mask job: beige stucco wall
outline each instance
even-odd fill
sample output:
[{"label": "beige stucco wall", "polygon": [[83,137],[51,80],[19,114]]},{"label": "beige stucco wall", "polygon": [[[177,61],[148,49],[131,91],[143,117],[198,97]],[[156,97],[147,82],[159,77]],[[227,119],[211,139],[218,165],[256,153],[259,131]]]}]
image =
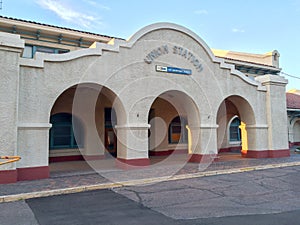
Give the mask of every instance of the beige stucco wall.
[{"label": "beige stucco wall", "polygon": [[[275,92],[282,93],[286,81],[280,77],[276,78],[276,88],[273,88],[272,83],[251,80],[237,70],[231,65],[225,64],[223,60],[215,58],[205,42],[190,30],[174,24],[161,23],[148,26],[140,30],[127,41],[115,40],[114,45],[98,44],[93,48],[76,51],[61,55],[37,54],[35,59],[20,59],[20,68],[17,64],[14,68],[19,75],[18,116],[19,129],[18,134],[18,154],[25,157],[17,166],[24,167],[48,165],[49,139],[49,120],[53,106],[61,94],[76,84],[87,84],[94,92],[82,93],[79,88],[74,94],[71,112],[83,119],[87,130],[86,151],[92,154],[99,152],[103,147],[103,133],[95,124],[95,109],[102,111],[97,102],[101,87],[105,87],[115,96],[112,103],[117,113],[118,123],[115,128],[118,136],[118,157],[126,159],[148,158],[148,117],[151,106],[159,96],[170,102],[179,113],[186,116],[191,132],[191,153],[198,154],[217,154],[218,145],[217,136],[218,120],[217,115],[223,101],[227,98],[237,107],[241,120],[247,124],[249,144],[249,149],[254,151],[278,149],[287,147],[287,137],[283,136],[280,144],[275,140],[279,133],[273,130],[281,128],[281,123],[273,127],[276,120],[281,119],[285,109],[282,103],[275,107],[276,102],[282,100],[280,96],[276,96]],[[178,67],[192,70],[192,75],[181,75],[155,71],[155,65]],[[145,59],[154,51],[163,46],[167,46],[168,50],[157,55],[150,61]],[[64,106],[61,102],[54,110],[63,110]],[[10,129],[17,129],[13,123],[5,125]],[[278,109],[280,113],[270,116],[274,109]],[[267,81],[274,77],[266,76]],[[66,99],[69,104],[71,99]],[[100,121],[102,116],[99,114]]]},{"label": "beige stucco wall", "polygon": [[[0,102],[1,106],[0,121],[1,125],[0,134],[0,156],[7,156],[16,155],[18,146],[17,139],[18,108],[19,77],[19,59],[20,53],[24,46],[24,41],[20,40],[20,37],[17,35],[8,34],[0,32],[0,61],[1,69],[0,88]],[[1,166],[0,170],[8,170],[15,169],[16,165],[14,164],[7,164]]]}]

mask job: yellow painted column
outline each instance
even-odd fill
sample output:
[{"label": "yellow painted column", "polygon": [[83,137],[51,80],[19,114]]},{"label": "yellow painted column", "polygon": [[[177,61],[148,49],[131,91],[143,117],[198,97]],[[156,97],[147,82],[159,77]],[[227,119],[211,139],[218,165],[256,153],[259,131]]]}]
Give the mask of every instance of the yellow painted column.
[{"label": "yellow painted column", "polygon": [[241,130],[242,148],[242,153],[245,154],[247,153],[248,149],[248,139],[247,135],[246,124],[243,122],[241,122],[241,125],[239,127]]}]

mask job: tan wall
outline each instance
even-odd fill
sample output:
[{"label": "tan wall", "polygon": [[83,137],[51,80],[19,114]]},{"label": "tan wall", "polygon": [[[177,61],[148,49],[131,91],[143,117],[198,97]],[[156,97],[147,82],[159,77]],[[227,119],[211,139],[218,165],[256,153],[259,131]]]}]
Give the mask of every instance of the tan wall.
[{"label": "tan wall", "polygon": [[[245,121],[248,134],[249,149],[255,152],[287,149],[286,120],[285,91],[286,80],[279,76],[271,76],[267,75],[251,80],[221,59],[216,58],[203,40],[194,33],[183,27],[173,24],[161,23],[148,26],[139,31],[127,41],[116,40],[114,45],[96,44],[94,48],[81,50],[59,55],[37,54],[35,59],[18,58],[17,54],[11,57],[13,65],[9,64],[12,68],[8,68],[3,76],[7,78],[17,74],[19,79],[13,83],[19,82],[18,95],[4,93],[3,99],[17,99],[18,122],[4,125],[3,130],[15,130],[19,128],[18,153],[24,156],[24,160],[18,165],[23,167],[48,165],[49,139],[49,120],[51,111],[55,102],[64,91],[77,84],[95,84],[89,88],[83,88],[74,100],[73,111],[84,123],[88,129],[86,133],[86,145],[83,153],[90,155],[103,153],[103,139],[98,137],[104,135],[95,118],[95,109],[101,110],[102,102],[98,105],[98,97],[97,86],[106,87],[117,96],[116,107],[118,122],[116,128],[118,136],[118,157],[124,159],[141,159],[148,158],[148,116],[150,108],[157,97],[162,96],[173,104],[181,115],[186,115],[191,133],[191,153],[200,155],[217,154],[218,145],[217,125],[219,118],[225,117],[227,121],[228,113],[217,115],[221,104],[227,97],[237,107],[241,121]],[[183,75],[155,71],[156,65],[189,69],[193,70],[191,75]],[[64,101],[59,100],[54,110],[70,110],[70,93]],[[168,46],[169,52],[156,54],[151,62],[144,59],[162,46]],[[171,106],[157,102],[170,109],[170,113],[159,112],[163,107],[157,107],[159,113],[167,120],[171,120]],[[3,90],[8,89],[4,79],[1,84]],[[4,139],[3,146],[11,144],[9,139]],[[167,147],[164,138],[163,143],[159,148]],[[2,57],[1,63],[6,64]],[[104,116],[99,114],[99,120]],[[37,149],[40,154],[36,155]],[[26,150],[21,147],[26,146]]]}]

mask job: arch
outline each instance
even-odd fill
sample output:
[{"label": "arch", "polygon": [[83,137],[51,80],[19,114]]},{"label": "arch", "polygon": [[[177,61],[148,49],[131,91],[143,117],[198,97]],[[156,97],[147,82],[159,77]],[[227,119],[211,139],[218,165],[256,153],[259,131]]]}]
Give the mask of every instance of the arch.
[{"label": "arch", "polygon": [[[93,104],[97,100],[98,95],[103,94],[110,99],[112,99],[114,108],[116,111],[117,115],[119,115],[119,121],[123,121],[120,123],[126,123],[126,117],[124,105],[121,100],[114,91],[110,88],[97,83],[86,82],[82,83],[78,83],[70,84],[67,86],[62,90],[57,90],[55,94],[55,95],[50,102],[50,105],[49,114],[53,113],[53,109],[55,104],[57,103],[58,99],[69,91],[73,89],[74,90],[73,94],[75,98],[76,97],[80,98],[80,92],[77,90],[87,88],[95,91],[96,95],[93,95],[93,99],[88,99],[90,100],[89,101],[93,100]],[[71,104],[77,103],[76,98],[75,101]],[[74,107],[73,109],[78,109],[78,107]]]},{"label": "arch", "polygon": [[298,145],[300,142],[300,119],[295,119],[297,120],[293,121],[292,127],[293,135],[293,143]]},{"label": "arch", "polygon": [[[241,120],[242,121],[249,125],[253,125],[256,124],[256,116],[253,109],[251,102],[250,102],[244,97],[240,95],[231,95],[226,97],[225,97],[223,101],[220,103],[217,114],[216,121],[218,120],[218,116],[220,113],[223,114],[227,112],[232,112],[232,110],[235,110],[237,116],[238,115]],[[234,108],[236,109],[232,109],[232,106],[236,107]]]},{"label": "arch", "polygon": [[[79,151],[70,153],[70,154],[63,150],[59,155],[58,153],[54,156],[52,161],[67,161],[73,159],[77,160],[83,158],[86,160],[93,159],[101,159],[103,158],[117,155],[117,133],[114,128],[119,123],[126,123],[126,115],[125,110],[121,101],[115,93],[111,89],[95,83],[78,83],[80,84],[74,85],[63,91],[55,101],[50,112],[50,117],[58,114],[62,115],[61,119],[64,119],[64,123],[70,122],[70,116],[66,116],[71,114],[72,120],[72,124],[74,128],[74,135],[76,140],[80,140],[82,136],[82,126],[84,129],[84,140],[81,142],[85,145],[79,145]],[[75,123],[80,120],[82,124]],[[109,138],[109,142],[105,141]]]},{"label": "arch", "polygon": [[159,30],[172,30],[177,31],[186,35],[193,39],[198,45],[202,47],[204,51],[212,62],[220,64],[220,68],[225,69],[229,69],[231,74],[238,77],[245,82],[250,85],[257,87],[257,90],[266,91],[265,87],[261,85],[261,83],[249,78],[243,73],[238,70],[231,64],[225,63],[224,59],[215,56],[211,49],[201,37],[189,29],[178,24],[163,22],[158,23],[154,23],[144,27],[131,36],[126,42],[120,41],[115,40],[115,44],[119,47],[120,46],[130,48],[140,39],[144,36],[152,32]]},{"label": "arch", "polygon": [[290,123],[292,125],[289,125],[293,128],[295,124],[295,123],[300,122],[300,118],[295,118],[291,120]]},{"label": "arch", "polygon": [[231,118],[228,124],[228,128],[227,128],[229,135],[229,143],[236,143],[236,142],[240,143],[241,141],[241,133],[240,129],[241,121],[237,115],[235,115],[235,116]]},{"label": "arch", "polygon": [[[189,119],[188,118],[189,124],[193,124],[198,125],[200,124],[200,110],[192,96],[185,92],[180,90],[169,90],[162,92],[156,96],[150,96],[153,98],[148,107],[148,116],[152,107],[154,103],[158,98],[163,99],[171,104],[176,108],[177,112],[181,115],[188,115]],[[190,110],[185,110],[188,109]]]},{"label": "arch", "polygon": [[145,35],[151,32],[158,30],[168,29],[178,31],[184,33],[189,36],[193,39],[200,45],[201,45],[209,56],[211,60],[216,61],[217,61],[217,59],[214,55],[213,53],[204,40],[197,35],[197,34],[190,30],[185,27],[179,25],[177,24],[164,22],[162,23],[157,23],[151,24],[141,29],[133,35],[127,40],[128,44],[128,47],[133,45],[140,39]]},{"label": "arch", "polygon": [[[224,99],[220,105],[218,110],[216,119],[219,126],[217,132],[217,139],[219,152],[227,152],[240,146],[240,143],[236,141],[231,143],[230,138],[230,126],[233,121],[237,118],[241,121],[241,124],[245,124],[245,127],[239,125],[239,129],[241,130],[241,137],[243,149],[246,152],[249,148],[248,144],[252,145],[251,146],[251,150],[256,143],[256,137],[255,132],[247,132],[247,126],[250,130],[251,127],[256,124],[255,114],[253,109],[249,101],[247,101],[244,97],[236,95],[231,95]],[[248,139],[250,139],[252,143],[248,143]]]},{"label": "arch", "polygon": [[148,121],[151,125],[148,145],[149,145],[149,155],[168,155],[174,153],[183,153],[188,154],[190,146],[195,146],[199,139],[195,138],[196,139],[186,138],[189,140],[185,143],[178,140],[184,140],[185,136],[184,138],[181,131],[178,137],[177,135],[178,142],[169,143],[170,137],[170,126],[175,119],[177,123],[179,117],[179,125],[181,130],[186,129],[185,133],[188,134],[189,133],[187,129],[190,127],[196,127],[200,128],[200,116],[199,109],[196,104],[190,96],[186,93],[181,91],[175,90],[171,90],[163,92],[159,95],[153,100],[148,112]]}]

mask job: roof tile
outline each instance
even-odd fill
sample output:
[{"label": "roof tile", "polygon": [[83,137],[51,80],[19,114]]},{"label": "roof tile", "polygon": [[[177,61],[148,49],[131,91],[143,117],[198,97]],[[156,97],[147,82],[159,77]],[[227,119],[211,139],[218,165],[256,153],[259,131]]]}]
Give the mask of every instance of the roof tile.
[{"label": "roof tile", "polygon": [[300,95],[292,93],[286,93],[287,107],[287,108],[296,109],[300,109]]}]

